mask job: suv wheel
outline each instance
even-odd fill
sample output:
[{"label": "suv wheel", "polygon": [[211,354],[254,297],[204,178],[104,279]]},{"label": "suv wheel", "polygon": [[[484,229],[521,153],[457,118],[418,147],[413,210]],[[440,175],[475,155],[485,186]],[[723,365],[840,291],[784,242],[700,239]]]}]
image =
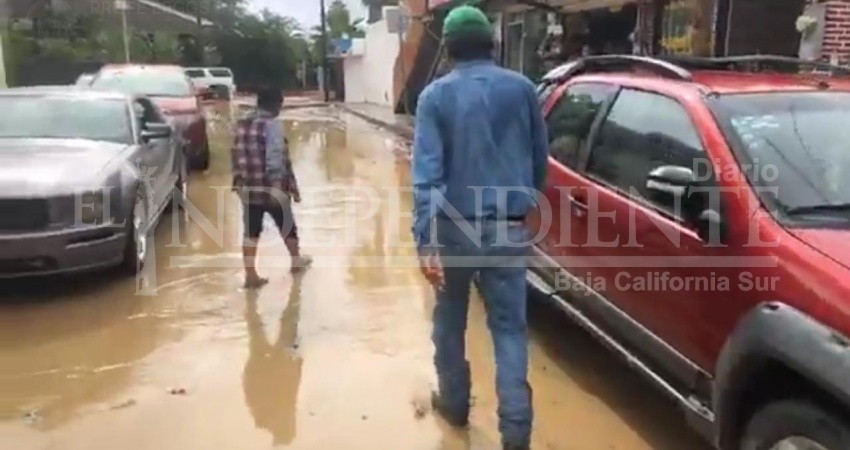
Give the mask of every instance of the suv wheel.
[{"label": "suv wheel", "polygon": [[136,199],[131,215],[128,220],[127,234],[123,261],[122,265],[125,272],[130,275],[137,275],[143,268],[146,259],[148,242],[147,237],[147,228],[145,220],[146,215],[146,208],[144,202],[144,196],[140,196],[141,198]]},{"label": "suv wheel", "polygon": [[798,400],[784,400],[769,404],[755,414],[747,426],[741,441],[740,450],[839,450],[850,449],[850,425],[840,416],[832,413],[812,403]]}]

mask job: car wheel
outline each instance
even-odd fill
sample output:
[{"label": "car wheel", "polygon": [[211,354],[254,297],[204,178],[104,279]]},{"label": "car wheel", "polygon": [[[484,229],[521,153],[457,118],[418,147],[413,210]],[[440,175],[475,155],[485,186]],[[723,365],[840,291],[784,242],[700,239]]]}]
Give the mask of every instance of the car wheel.
[{"label": "car wheel", "polygon": [[756,413],[747,426],[741,441],[740,450],[839,450],[850,449],[850,427],[844,418],[828,411],[810,402],[797,400],[783,400],[768,405]]},{"label": "car wheel", "polygon": [[148,244],[147,223],[146,225],[147,209],[145,204],[143,195],[139,195],[135,201],[132,212],[128,220],[127,232],[123,263],[122,263],[124,271],[130,275],[137,275],[143,268],[147,256]]}]

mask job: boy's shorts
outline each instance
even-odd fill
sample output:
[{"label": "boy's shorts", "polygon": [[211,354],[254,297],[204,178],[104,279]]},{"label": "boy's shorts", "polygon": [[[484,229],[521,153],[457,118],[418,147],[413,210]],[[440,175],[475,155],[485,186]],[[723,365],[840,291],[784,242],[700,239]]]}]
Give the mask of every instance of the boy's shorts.
[{"label": "boy's shorts", "polygon": [[252,239],[256,239],[260,237],[263,227],[263,221],[265,214],[269,214],[274,221],[276,226],[282,235],[287,239],[298,239],[297,228],[289,200],[284,202],[273,202],[267,205],[257,204],[243,204],[243,217],[244,237]]}]

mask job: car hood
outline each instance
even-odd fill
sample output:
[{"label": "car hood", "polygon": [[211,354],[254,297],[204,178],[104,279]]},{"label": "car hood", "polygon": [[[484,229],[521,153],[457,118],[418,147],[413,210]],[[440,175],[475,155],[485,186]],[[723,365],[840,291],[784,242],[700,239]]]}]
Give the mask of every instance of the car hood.
[{"label": "car hood", "polygon": [[124,144],[83,140],[37,139],[0,140],[0,195],[15,197],[39,197],[57,195],[101,186],[109,174],[107,169],[120,159],[119,157],[128,146]]},{"label": "car hood", "polygon": [[191,113],[197,111],[197,100],[193,97],[151,97],[151,99],[165,114],[184,113]]},{"label": "car hood", "polygon": [[792,234],[810,246],[844,266],[850,269],[850,231],[846,230],[832,229],[796,229],[790,230]]}]

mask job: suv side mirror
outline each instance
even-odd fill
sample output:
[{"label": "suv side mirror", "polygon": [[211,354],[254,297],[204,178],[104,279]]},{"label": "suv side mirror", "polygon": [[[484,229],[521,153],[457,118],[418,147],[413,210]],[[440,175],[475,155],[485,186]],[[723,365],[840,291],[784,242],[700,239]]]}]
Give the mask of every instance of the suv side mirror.
[{"label": "suv side mirror", "polygon": [[172,129],[170,125],[166,123],[147,122],[144,126],[140,135],[142,141],[146,143],[156,139],[165,139],[170,137],[172,133]]},{"label": "suv side mirror", "polygon": [[669,165],[655,168],[647,175],[646,188],[653,202],[662,205],[668,205],[672,208],[677,205],[682,209],[678,212],[686,221],[694,226],[699,236],[707,242],[716,243],[722,239],[725,229],[721,214],[707,205],[706,196],[699,192],[692,192],[692,188],[697,187],[698,181],[692,169],[686,167]]}]

